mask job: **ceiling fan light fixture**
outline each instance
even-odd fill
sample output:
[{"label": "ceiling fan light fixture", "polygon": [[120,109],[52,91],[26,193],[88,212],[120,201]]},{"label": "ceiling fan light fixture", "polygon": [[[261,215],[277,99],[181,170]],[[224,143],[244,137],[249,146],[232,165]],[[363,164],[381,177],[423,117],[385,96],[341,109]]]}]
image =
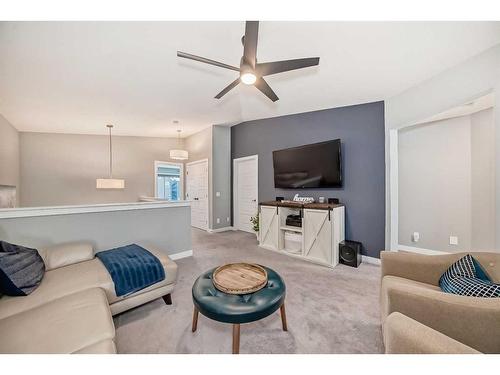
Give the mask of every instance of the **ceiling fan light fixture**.
[{"label": "ceiling fan light fixture", "polygon": [[240,61],[240,67],[229,65],[221,62],[179,51],[177,51],[177,56],[226,69],[239,72],[240,76],[228,85],[213,98],[220,99],[239,84],[252,85],[265,95],[269,99],[275,103],[279,98],[266,81],[264,77],[271,75],[319,65],[320,57],[292,59],[262,63],[257,63],[257,52],[259,21],[247,21],[245,24],[245,33],[242,38],[243,50],[243,55]]},{"label": "ceiling fan light fixture", "polygon": [[251,85],[255,83],[257,78],[255,74],[251,72],[245,72],[241,74],[240,78],[241,82],[247,85]]}]

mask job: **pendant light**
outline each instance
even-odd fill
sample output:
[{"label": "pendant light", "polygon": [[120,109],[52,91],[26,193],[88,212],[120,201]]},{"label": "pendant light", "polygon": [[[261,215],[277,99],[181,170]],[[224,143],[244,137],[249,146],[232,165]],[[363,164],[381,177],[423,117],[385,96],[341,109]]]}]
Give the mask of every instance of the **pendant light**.
[{"label": "pendant light", "polygon": [[122,179],[114,179],[112,176],[112,142],[111,131],[114,125],[105,125],[109,130],[109,178],[104,178],[96,179],[96,189],[124,189],[125,185],[125,181]]},{"label": "pendant light", "polygon": [[177,130],[178,136],[178,143],[179,149],[176,149],[170,150],[170,158],[176,160],[187,160],[189,155],[188,156],[188,151],[181,149],[180,146],[181,141],[180,140],[180,136],[181,130],[179,129]]}]

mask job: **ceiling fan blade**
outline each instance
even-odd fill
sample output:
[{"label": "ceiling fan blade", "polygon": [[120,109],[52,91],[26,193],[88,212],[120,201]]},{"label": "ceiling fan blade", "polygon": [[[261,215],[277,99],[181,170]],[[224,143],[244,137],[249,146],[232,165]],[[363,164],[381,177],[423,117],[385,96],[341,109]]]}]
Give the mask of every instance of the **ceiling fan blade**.
[{"label": "ceiling fan blade", "polygon": [[183,52],[179,51],[177,51],[177,56],[179,57],[193,60],[220,67],[240,72],[240,69],[236,67],[223,63],[213,60],[198,56]]},{"label": "ceiling fan blade", "polygon": [[320,58],[318,57],[311,58],[306,58],[287,60],[264,63],[257,64],[256,69],[257,74],[261,76],[265,76],[279,73],[294,70],[308,67],[318,65]]},{"label": "ceiling fan blade", "polygon": [[219,93],[214,97],[217,99],[219,99],[235,87],[240,83],[240,78],[238,78],[226,87]]},{"label": "ceiling fan blade", "polygon": [[260,90],[263,93],[271,100],[275,102],[280,99],[278,97],[265,80],[261,77],[259,77],[254,84],[254,86]]},{"label": "ceiling fan blade", "polygon": [[245,33],[244,40],[244,49],[243,58],[247,64],[249,64],[253,68],[255,68],[258,37],[258,33],[259,23],[258,21],[246,21]]}]

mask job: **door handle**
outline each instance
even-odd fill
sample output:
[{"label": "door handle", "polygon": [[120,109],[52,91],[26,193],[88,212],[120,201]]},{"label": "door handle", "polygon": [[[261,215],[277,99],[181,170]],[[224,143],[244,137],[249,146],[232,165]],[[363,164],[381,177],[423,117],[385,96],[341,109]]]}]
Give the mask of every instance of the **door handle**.
[{"label": "door handle", "polygon": [[252,199],[252,202],[256,202],[256,199]]},{"label": "door handle", "polygon": [[199,198],[194,198],[194,200],[199,200]]}]

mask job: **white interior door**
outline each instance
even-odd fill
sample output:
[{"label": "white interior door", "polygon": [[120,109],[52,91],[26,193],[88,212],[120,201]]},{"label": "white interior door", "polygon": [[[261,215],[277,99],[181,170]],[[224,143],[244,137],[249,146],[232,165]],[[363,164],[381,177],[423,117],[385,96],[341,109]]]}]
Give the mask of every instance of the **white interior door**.
[{"label": "white interior door", "polygon": [[208,230],[209,205],[208,196],[208,159],[198,161],[189,163],[186,164],[186,199],[191,201],[191,226],[205,230]]},{"label": "white interior door", "polygon": [[233,163],[234,179],[233,183],[234,191],[234,222],[236,229],[253,233],[253,229],[250,219],[257,214],[258,208],[258,156],[254,155],[249,157],[234,159]]}]

